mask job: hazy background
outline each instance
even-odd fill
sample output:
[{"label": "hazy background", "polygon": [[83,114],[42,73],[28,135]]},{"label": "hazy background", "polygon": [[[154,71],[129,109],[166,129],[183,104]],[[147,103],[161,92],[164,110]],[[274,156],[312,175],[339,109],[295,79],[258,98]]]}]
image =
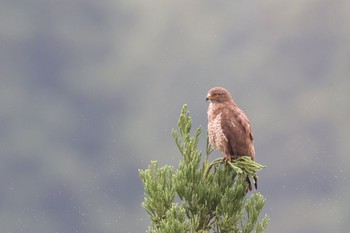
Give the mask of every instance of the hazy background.
[{"label": "hazy background", "polygon": [[[258,162],[268,166],[260,173],[259,190],[268,200],[263,211],[272,217],[266,232],[303,233],[348,232],[350,227],[349,143],[350,131],[350,1],[308,0],[280,1],[276,0],[182,1],[157,1],[29,0],[3,0],[0,4],[0,216],[1,232],[86,233],[145,232],[150,220],[141,206],[143,199],[143,186],[138,176],[138,169],[145,169],[152,159],[161,163],[177,166],[180,156],[171,136],[171,129],[176,126],[182,105],[186,102],[193,118],[194,129],[202,125],[206,131],[206,93],[212,86],[223,86],[230,90],[241,108],[245,110],[253,126]],[[200,147],[204,150],[204,133]]]}]

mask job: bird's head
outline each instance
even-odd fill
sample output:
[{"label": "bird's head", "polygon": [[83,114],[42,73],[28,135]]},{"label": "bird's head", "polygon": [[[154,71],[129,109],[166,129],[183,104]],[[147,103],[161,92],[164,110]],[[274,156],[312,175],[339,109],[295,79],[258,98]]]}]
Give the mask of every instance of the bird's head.
[{"label": "bird's head", "polygon": [[215,88],[211,88],[208,92],[206,100],[207,102],[208,100],[212,103],[221,103],[233,101],[232,97],[229,91],[224,88],[220,87],[213,87]]}]

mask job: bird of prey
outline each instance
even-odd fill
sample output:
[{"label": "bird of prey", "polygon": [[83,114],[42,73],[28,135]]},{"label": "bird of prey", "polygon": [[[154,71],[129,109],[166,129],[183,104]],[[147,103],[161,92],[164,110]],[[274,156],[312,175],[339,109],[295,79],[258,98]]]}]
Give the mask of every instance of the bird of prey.
[{"label": "bird of prey", "polygon": [[[230,161],[241,156],[250,156],[253,161],[255,158],[255,152],[251,127],[249,120],[245,114],[237,105],[234,101],[229,91],[221,87],[214,87],[209,90],[207,96],[206,100],[210,102],[208,109],[208,132],[209,142],[213,148],[224,153],[225,156],[224,161]],[[251,190],[250,180],[247,177],[247,181],[249,185],[249,189]]]}]

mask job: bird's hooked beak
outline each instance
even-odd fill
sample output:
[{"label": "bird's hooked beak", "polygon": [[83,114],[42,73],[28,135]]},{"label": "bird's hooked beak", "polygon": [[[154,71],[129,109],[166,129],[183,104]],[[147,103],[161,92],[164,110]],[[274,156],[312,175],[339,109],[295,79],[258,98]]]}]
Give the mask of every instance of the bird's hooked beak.
[{"label": "bird's hooked beak", "polygon": [[208,94],[206,98],[206,101],[211,100],[214,98],[211,94]]}]

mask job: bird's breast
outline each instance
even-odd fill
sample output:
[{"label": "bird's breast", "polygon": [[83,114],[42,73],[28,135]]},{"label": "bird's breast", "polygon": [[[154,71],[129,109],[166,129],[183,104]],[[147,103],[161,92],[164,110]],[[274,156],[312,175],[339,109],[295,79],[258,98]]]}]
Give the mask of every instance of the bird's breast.
[{"label": "bird's breast", "polygon": [[208,111],[208,135],[210,144],[216,149],[222,151],[224,150],[224,146],[226,142],[227,144],[227,139],[223,132],[222,127],[221,120],[222,122],[222,112],[221,112],[217,114],[210,114]]}]

